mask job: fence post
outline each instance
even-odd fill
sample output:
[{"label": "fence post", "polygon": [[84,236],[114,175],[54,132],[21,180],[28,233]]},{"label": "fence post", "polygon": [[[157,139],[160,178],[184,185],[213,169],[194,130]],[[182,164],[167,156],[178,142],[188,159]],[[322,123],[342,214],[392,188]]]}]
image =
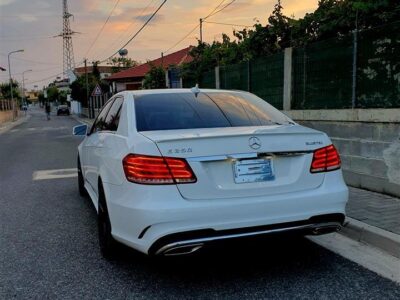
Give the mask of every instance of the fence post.
[{"label": "fence post", "polygon": [[215,87],[216,89],[220,89],[220,71],[219,73],[220,68],[221,67],[217,66],[215,68]]},{"label": "fence post", "polygon": [[284,53],[284,78],[283,99],[283,110],[288,111],[286,110],[291,110],[292,94],[292,56],[293,50],[290,46],[290,48],[285,48]]},{"label": "fence post", "polygon": [[247,60],[247,82],[248,80],[247,89],[249,93],[251,90],[251,80],[250,75],[251,77],[251,72],[250,67],[251,69],[250,62],[251,61]]},{"label": "fence post", "polygon": [[356,105],[356,95],[357,75],[357,62],[358,42],[358,32],[357,27],[353,32],[353,57],[352,76],[352,108],[354,109]]}]

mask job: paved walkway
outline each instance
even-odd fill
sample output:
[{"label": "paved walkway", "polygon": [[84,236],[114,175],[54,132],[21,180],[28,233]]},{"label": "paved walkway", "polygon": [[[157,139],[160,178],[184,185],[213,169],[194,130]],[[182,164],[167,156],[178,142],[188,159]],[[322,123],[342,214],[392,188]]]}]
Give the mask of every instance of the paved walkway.
[{"label": "paved walkway", "polygon": [[349,187],[350,193],[349,201],[346,208],[347,216],[368,224],[400,235],[400,199],[386,195],[368,191],[366,190]]}]

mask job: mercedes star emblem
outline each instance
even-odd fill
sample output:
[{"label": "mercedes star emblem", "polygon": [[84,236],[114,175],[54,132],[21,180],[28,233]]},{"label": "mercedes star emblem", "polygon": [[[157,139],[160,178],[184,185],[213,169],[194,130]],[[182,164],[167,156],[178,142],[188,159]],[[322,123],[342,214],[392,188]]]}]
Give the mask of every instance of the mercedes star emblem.
[{"label": "mercedes star emblem", "polygon": [[249,145],[252,149],[256,150],[260,148],[261,146],[261,142],[259,138],[255,137],[250,137],[249,140]]}]

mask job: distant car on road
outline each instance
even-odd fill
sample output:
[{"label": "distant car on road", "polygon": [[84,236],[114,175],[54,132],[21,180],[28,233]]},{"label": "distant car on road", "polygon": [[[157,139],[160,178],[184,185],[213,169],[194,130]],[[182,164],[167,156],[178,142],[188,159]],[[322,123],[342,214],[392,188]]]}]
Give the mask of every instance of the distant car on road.
[{"label": "distant car on road", "polygon": [[317,235],[338,231],[344,223],[348,190],[343,180],[339,154],[326,134],[297,124],[263,100],[248,92],[217,90],[201,90],[188,89],[150,90],[123,92],[112,97],[104,106],[90,130],[85,124],[74,127],[74,135],[87,135],[78,148],[78,182],[81,195],[88,193],[98,213],[98,228],[100,248],[105,257],[114,256],[119,242],[150,255],[180,255],[194,252],[212,243],[279,233],[295,233],[301,235]]},{"label": "distant car on road", "polygon": [[59,107],[58,105],[57,112],[57,116],[62,115],[70,115],[70,111],[68,106],[66,105],[60,105]]}]

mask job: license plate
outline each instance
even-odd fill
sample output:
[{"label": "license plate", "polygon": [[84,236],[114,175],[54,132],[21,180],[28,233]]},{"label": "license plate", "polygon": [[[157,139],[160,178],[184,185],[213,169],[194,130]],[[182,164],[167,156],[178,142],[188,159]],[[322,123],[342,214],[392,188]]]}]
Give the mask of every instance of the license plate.
[{"label": "license plate", "polygon": [[234,162],[234,177],[235,183],[248,183],[255,182],[270,181],[275,179],[273,170],[273,166],[272,159],[268,158],[263,159],[243,160]]}]

